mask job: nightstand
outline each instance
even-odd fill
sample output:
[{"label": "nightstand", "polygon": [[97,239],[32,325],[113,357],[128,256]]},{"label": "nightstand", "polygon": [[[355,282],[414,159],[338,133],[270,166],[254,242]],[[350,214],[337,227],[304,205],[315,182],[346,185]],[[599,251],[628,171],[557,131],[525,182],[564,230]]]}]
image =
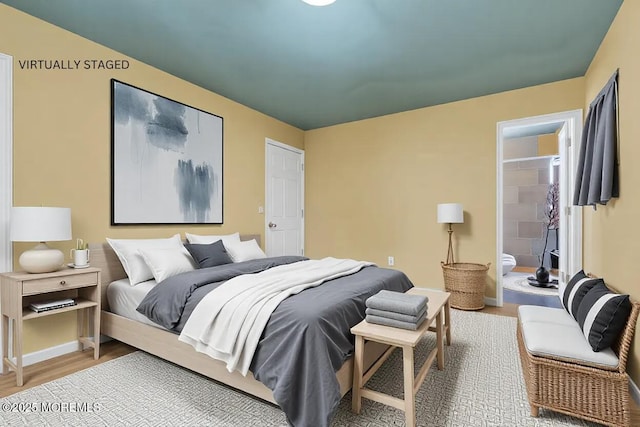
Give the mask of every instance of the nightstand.
[{"label": "nightstand", "polygon": [[[2,347],[3,351],[2,374],[8,373],[10,369],[16,372],[18,386],[23,386],[23,368],[22,364],[23,352],[23,321],[70,311],[77,311],[78,323],[78,341],[83,345],[94,349],[94,360],[99,358],[101,297],[100,293],[100,268],[89,267],[82,269],[66,268],[55,272],[33,274],[22,272],[0,274],[0,285],[2,328]],[[36,313],[28,307],[32,303],[64,299],[70,298],[75,300],[76,305]],[[12,355],[9,354],[9,335],[13,336]],[[93,339],[88,338],[92,319]]]}]

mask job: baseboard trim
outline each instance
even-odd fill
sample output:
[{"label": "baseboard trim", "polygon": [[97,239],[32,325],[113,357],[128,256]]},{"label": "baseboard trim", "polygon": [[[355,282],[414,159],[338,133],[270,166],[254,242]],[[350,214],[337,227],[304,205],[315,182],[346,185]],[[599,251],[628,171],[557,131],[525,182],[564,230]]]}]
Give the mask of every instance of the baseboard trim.
[{"label": "baseboard trim", "polygon": [[640,389],[636,384],[630,377],[629,380],[629,385],[631,396],[636,404],[636,405],[640,406]]},{"label": "baseboard trim", "polygon": [[[76,340],[55,346],[47,348],[23,355],[23,367],[31,365],[56,357],[70,353],[72,353],[80,350],[80,342]],[[11,359],[15,364],[15,357]]]},{"label": "baseboard trim", "polygon": [[[62,344],[47,348],[23,355],[23,367],[35,364],[49,359],[82,350],[81,343],[78,341],[72,341]],[[100,343],[104,343],[113,340],[109,336],[100,335]],[[13,357],[11,362],[16,363],[15,357]],[[93,339],[90,335],[89,339]]]}]

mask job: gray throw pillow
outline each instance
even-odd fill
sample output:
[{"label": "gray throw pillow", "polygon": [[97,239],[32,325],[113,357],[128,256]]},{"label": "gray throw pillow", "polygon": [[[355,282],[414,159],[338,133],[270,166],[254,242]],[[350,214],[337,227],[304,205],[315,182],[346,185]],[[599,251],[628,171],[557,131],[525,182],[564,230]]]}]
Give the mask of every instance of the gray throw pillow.
[{"label": "gray throw pillow", "polygon": [[222,240],[220,240],[210,244],[195,244],[185,243],[184,246],[191,255],[198,265],[198,268],[203,268],[212,267],[220,265],[229,264],[233,262],[227,253]]}]

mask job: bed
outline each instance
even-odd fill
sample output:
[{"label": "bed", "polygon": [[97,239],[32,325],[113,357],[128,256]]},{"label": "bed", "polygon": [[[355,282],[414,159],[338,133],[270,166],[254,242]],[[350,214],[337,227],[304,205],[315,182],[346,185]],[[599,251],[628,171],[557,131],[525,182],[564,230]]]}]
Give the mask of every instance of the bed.
[{"label": "bed", "polygon": [[[106,294],[111,283],[121,279],[125,279],[126,275],[115,253],[107,243],[90,244],[92,265],[102,269],[102,303],[101,330],[102,334],[179,365],[269,402],[277,404],[273,391],[256,379],[250,371],[246,377],[237,372],[229,372],[224,363],[196,351],[189,345],[178,340],[176,333],[162,328],[150,321],[143,321],[133,316],[113,313],[110,309]],[[341,397],[350,390],[352,382],[353,363],[351,355],[335,373]],[[369,367],[385,352],[387,346],[371,342],[367,346],[365,365]],[[242,240],[260,239],[260,235],[243,235]],[[294,425],[308,425],[304,422],[296,421]]]}]

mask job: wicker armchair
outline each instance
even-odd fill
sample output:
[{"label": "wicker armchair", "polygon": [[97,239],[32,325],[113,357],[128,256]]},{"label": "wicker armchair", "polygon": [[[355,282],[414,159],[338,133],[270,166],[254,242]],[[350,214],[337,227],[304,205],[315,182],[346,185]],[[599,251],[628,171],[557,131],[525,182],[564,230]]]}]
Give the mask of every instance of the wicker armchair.
[{"label": "wicker armchair", "polygon": [[520,357],[532,416],[538,416],[539,408],[545,408],[610,426],[631,426],[630,394],[626,366],[629,348],[632,342],[640,307],[640,303],[634,301],[631,313],[621,335],[612,348],[618,356],[619,361],[618,366],[609,370],[585,364],[578,364],[574,361],[535,356],[528,352],[524,344],[521,326],[519,321],[517,334]]}]

